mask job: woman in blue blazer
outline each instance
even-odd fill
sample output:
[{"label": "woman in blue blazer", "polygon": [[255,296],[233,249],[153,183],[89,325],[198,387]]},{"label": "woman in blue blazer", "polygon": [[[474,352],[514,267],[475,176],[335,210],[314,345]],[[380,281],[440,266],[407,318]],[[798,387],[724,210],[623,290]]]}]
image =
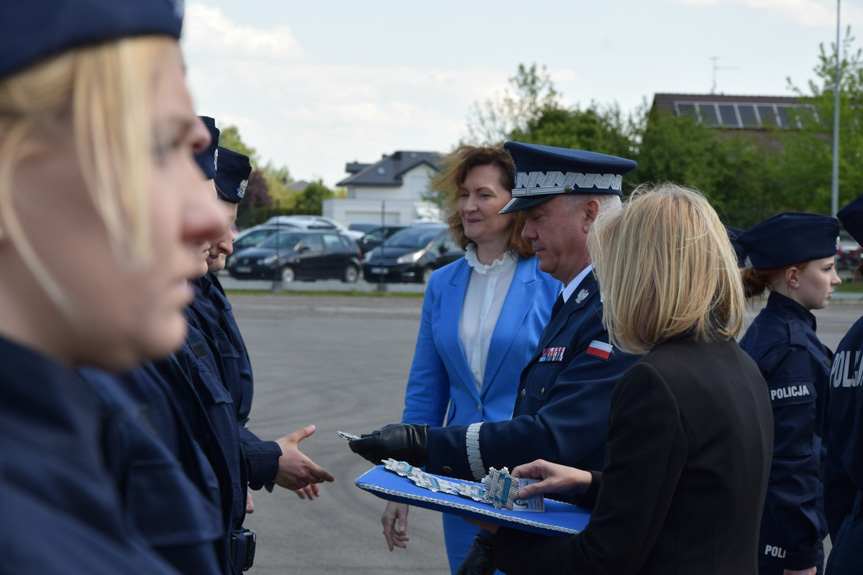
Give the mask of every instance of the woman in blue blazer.
[{"label": "woman in blue blazer", "polygon": [[[451,233],[466,251],[465,257],[440,269],[433,274],[426,291],[419,334],[406,392],[403,422],[435,426],[504,420],[511,417],[521,371],[527,363],[550,316],[552,305],[561,288],[561,283],[540,270],[529,244],[521,236],[523,212],[502,215],[498,213],[510,200],[514,182],[514,166],[507,152],[500,148],[462,146],[447,158],[435,188],[445,191],[452,214],[448,221]],[[446,546],[451,571],[455,574],[466,555],[478,528],[452,515],[443,515]],[[405,547],[408,506],[389,502],[381,520],[389,548]]]}]

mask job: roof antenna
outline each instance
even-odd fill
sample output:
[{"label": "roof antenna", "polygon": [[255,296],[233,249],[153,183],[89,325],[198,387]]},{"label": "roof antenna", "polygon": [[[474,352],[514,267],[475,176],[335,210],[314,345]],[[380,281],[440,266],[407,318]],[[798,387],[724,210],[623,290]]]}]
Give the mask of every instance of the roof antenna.
[{"label": "roof antenna", "polygon": [[710,94],[715,94],[717,86],[716,76],[716,72],[720,70],[728,70],[737,69],[737,67],[721,67],[717,65],[718,57],[713,57],[709,58],[713,61],[712,72],[712,86]]}]

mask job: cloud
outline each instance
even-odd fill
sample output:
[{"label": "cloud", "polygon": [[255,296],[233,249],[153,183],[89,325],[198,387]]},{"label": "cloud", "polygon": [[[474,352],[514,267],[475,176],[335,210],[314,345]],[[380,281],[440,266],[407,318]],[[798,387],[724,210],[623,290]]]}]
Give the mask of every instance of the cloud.
[{"label": "cloud", "polygon": [[187,7],[183,35],[184,45],[208,54],[260,58],[264,56],[269,59],[296,59],[302,57],[302,50],[287,26],[277,26],[263,29],[237,25],[224,15],[220,9],[206,6],[198,1]]},{"label": "cloud", "polygon": [[466,118],[472,102],[484,100],[507,85],[508,73],[483,66],[452,68],[397,65],[359,65],[315,61],[296,41],[286,26],[240,27],[219,10],[197,2],[188,7],[183,45],[188,67],[188,81],[200,113],[215,117],[220,126],[237,125],[245,142],[256,149],[262,161],[288,166],[295,179],[322,177],[329,186],[344,177],[344,164],[350,160],[371,161],[400,149],[447,151],[466,133]]}]

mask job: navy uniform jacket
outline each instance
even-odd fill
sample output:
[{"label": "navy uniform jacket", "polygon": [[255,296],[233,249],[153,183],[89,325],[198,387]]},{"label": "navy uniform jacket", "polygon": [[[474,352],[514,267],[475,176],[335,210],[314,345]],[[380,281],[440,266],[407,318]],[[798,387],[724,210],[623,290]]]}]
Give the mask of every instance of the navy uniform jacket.
[{"label": "navy uniform jacket", "polygon": [[176,572],[125,527],[114,481],[101,463],[101,431],[104,415],[96,398],[76,374],[44,356],[0,338],[0,510],[0,574],[64,574],[167,574]]},{"label": "navy uniform jacket", "polygon": [[825,472],[825,507],[834,549],[839,529],[845,517],[851,513],[855,497],[859,492],[863,492],[863,397],[861,361],[863,354],[863,317],[852,326],[840,343],[833,360],[830,378],[830,388],[827,412],[827,427],[829,431],[828,462]]},{"label": "navy uniform jacket", "polygon": [[[176,424],[163,422],[158,403],[151,401],[141,404],[127,390],[145,387],[149,396],[160,392],[147,369],[140,368],[121,377],[92,369],[84,369],[79,372],[100,400],[108,416],[103,433],[103,446],[106,466],[114,478],[119,491],[126,521],[167,561],[183,574],[215,573],[219,571],[222,532],[218,488],[214,481],[201,482],[200,478],[203,474],[216,479],[208,463],[202,472],[200,466],[202,458],[197,456],[188,433],[179,433]],[[158,429],[151,424],[150,413],[161,423]],[[172,452],[160,437],[168,438],[176,452]],[[195,468],[190,477],[183,465]],[[184,465],[177,457],[183,457]]]},{"label": "navy uniform jacket", "polygon": [[213,354],[219,362],[220,373],[223,383],[231,395],[234,406],[240,440],[241,456],[249,486],[254,489],[266,488],[271,491],[277,474],[279,458],[282,454],[281,449],[275,441],[263,441],[247,428],[253,395],[253,378],[250,358],[232,312],[232,308],[217,277],[208,273],[194,282],[195,298],[191,306],[202,328],[208,335],[207,341],[213,348]]},{"label": "navy uniform jacket", "polygon": [[431,473],[442,474],[467,479],[478,479],[471,471],[470,459],[480,457],[484,468],[513,467],[540,458],[567,465],[590,469],[602,469],[605,453],[605,443],[611,394],[616,381],[638,358],[616,350],[610,350],[607,333],[602,325],[602,309],[597,282],[592,273],[586,276],[560,311],[541,334],[537,347],[522,373],[512,420],[429,429],[427,470]]},{"label": "navy uniform jacket", "polygon": [[241,530],[245,514],[246,488],[245,471],[240,462],[239,440],[232,398],[222,382],[217,365],[217,358],[213,356],[205,335],[201,332],[191,311],[186,307],[187,322],[190,326],[187,339],[180,350],[168,360],[157,363],[155,367],[165,381],[186,393],[186,401],[190,407],[187,422],[196,442],[204,452],[217,477],[223,517],[223,531],[226,562],[231,563],[229,556],[231,533]]},{"label": "navy uniform jacket", "polygon": [[620,378],[612,395],[607,443],[608,461],[601,474],[595,474],[589,490],[577,503],[594,508],[587,528],[576,536],[540,537],[509,529],[498,530],[494,547],[497,564],[505,573],[515,575],[539,573],[613,575],[704,575],[753,574],[756,568],[758,532],[769,472],[772,447],[771,407],[765,384],[756,364],[731,340],[704,342],[682,337],[659,345]]},{"label": "navy uniform jacket", "polygon": [[823,411],[832,354],[818,339],[815,332],[816,322],[814,316],[802,306],[783,295],[773,292],[769,296],[767,305],[754,320],[741,341],[741,346],[756,362],[767,383],[773,409],[774,427],[774,446],[773,461],[762,523],[759,563],[763,569],[802,569],[821,564],[823,560],[822,541],[827,532],[821,501],[823,487],[820,479]]}]

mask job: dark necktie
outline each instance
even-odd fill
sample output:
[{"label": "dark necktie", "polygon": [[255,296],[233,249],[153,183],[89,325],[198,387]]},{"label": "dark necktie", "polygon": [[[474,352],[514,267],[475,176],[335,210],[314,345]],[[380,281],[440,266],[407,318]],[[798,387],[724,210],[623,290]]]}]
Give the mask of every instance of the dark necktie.
[{"label": "dark necktie", "polygon": [[556,299],[551,311],[551,316],[549,322],[553,321],[556,316],[565,303],[561,292]]}]

